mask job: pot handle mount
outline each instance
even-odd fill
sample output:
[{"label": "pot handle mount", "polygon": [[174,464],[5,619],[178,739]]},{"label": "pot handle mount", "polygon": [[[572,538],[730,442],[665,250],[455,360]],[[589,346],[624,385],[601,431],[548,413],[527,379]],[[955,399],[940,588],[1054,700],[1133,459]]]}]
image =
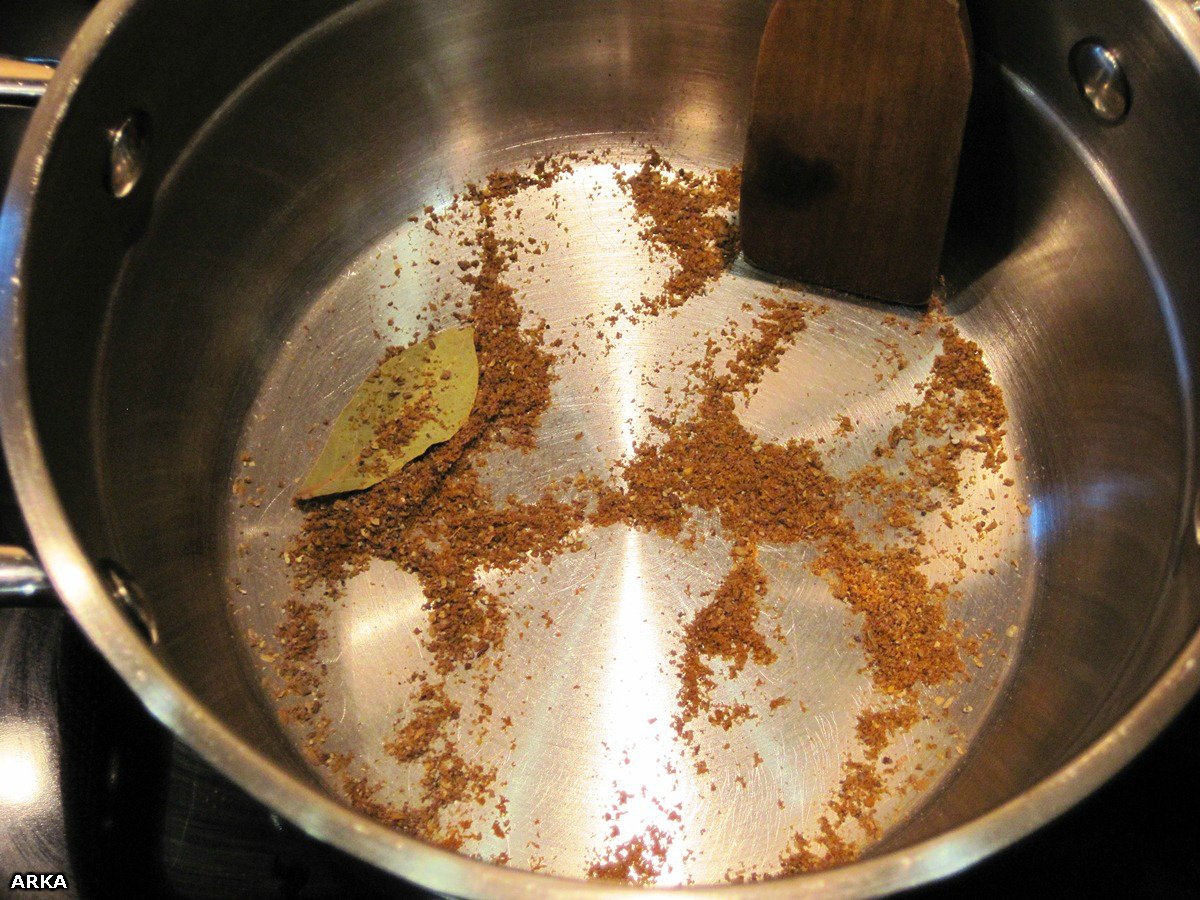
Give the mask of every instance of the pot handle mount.
[{"label": "pot handle mount", "polygon": [[[0,546],[0,610],[18,608],[62,608],[54,589],[42,565],[25,549],[15,546]],[[158,631],[154,618],[148,611],[145,597],[138,585],[119,565],[110,561],[102,561],[99,565],[101,575],[107,586],[109,595],[129,617],[132,623],[151,644],[158,643]]]},{"label": "pot handle mount", "polygon": [[48,578],[38,561],[25,549],[13,546],[0,546],[0,608],[56,606],[57,602]]},{"label": "pot handle mount", "polygon": [[48,84],[54,73],[56,63],[50,60],[40,59],[22,59],[5,56],[0,56],[0,104],[13,104],[25,106],[34,106],[44,93]]},{"label": "pot handle mount", "polygon": [[[48,578],[37,560],[25,549],[12,546],[0,546],[0,608],[56,605],[56,601]],[[55,71],[55,63],[49,60],[35,59],[21,59],[0,55],[0,104],[32,106],[40,99]]]}]

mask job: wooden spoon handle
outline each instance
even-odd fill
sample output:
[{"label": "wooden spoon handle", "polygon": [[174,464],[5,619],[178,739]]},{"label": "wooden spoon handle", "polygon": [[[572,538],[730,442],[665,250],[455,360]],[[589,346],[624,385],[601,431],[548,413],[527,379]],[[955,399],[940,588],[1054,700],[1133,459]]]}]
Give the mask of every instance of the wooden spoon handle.
[{"label": "wooden spoon handle", "polygon": [[741,217],[743,248],[748,261],[768,271],[855,294],[914,305],[927,303],[938,273],[973,79],[969,26],[960,0],[775,0],[761,45],[744,165]]}]

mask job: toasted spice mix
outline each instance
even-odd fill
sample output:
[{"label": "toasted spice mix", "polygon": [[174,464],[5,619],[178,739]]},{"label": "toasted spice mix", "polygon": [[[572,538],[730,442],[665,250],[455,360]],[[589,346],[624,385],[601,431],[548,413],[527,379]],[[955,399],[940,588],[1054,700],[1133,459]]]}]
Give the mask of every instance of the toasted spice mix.
[{"label": "toasted spice mix", "polygon": [[587,874],[590,878],[647,884],[660,874],[671,842],[670,834],[655,826],[649,826],[645,831],[608,850],[589,867]]},{"label": "toasted spice mix", "polygon": [[682,734],[698,715],[707,714],[711,723],[727,729],[753,715],[745,704],[713,706],[711,695],[716,686],[716,673],[707,661],[720,659],[729,663],[727,677],[732,680],[738,676],[751,658],[760,665],[770,665],[778,656],[757,628],[760,611],[759,605],[767,590],[767,579],[757,561],[757,549],[752,546],[735,548],[737,560],[709,603],[684,627],[683,650],[677,665],[680,677],[679,712],[675,720],[676,730]]},{"label": "toasted spice mix", "polygon": [[[518,450],[532,448],[538,420],[549,405],[555,358],[544,349],[540,327],[522,327],[522,314],[513,290],[503,279],[515,249],[495,235],[494,192],[473,187],[470,192],[481,220],[473,245],[479,264],[461,278],[471,289],[468,319],[475,328],[481,375],[475,405],[465,426],[447,442],[434,447],[395,476],[369,490],[306,506],[307,517],[291,554],[297,589],[321,585],[336,595],[339,585],[376,558],[394,561],[420,578],[430,614],[429,646],[443,674],[504,642],[505,620],[502,602],[476,584],[475,571],[482,566],[498,569],[512,568],[528,555],[547,556],[558,551],[583,518],[580,509],[545,496],[535,504],[518,504],[509,497],[499,503],[481,483],[476,467],[479,459],[498,444]],[[512,177],[493,176],[503,197],[511,190]]]},{"label": "toasted spice mix", "polygon": [[[459,228],[467,256],[457,264],[467,297],[453,315],[475,329],[480,372],[476,405],[458,433],[369,490],[301,503],[305,521],[287,553],[297,594],[322,593],[317,601],[288,600],[277,638],[282,651],[276,664],[286,716],[306,727],[312,757],[340,774],[349,802],[396,829],[461,850],[485,831],[504,837],[507,810],[495,769],[467,761],[454,737],[468,724],[448,686],[471,677],[484,712],[478,724],[485,732],[490,675],[503,653],[512,615],[503,595],[479,581],[481,570],[506,572],[583,547],[580,528],[623,526],[656,533],[692,549],[700,533],[699,514],[713,515],[731,549],[727,573],[704,603],[680,625],[680,646],[668,659],[679,680],[674,732],[696,757],[696,773],[710,771],[698,739],[697,721],[729,731],[790,702],[786,695],[762,705],[714,702],[716,688],[776,662],[780,638],[763,627],[772,584],[759,559],[762,547],[811,547],[810,568],[861,621],[860,640],[871,681],[888,702],[857,717],[858,758],[847,758],[815,835],[794,834],[773,875],[812,871],[850,862],[879,831],[875,813],[896,767],[884,753],[895,739],[921,722],[920,692],[964,675],[963,654],[978,656],[946,611],[956,589],[952,579],[930,580],[923,522],[959,507],[968,459],[995,473],[1004,464],[1007,409],[980,351],[935,304],[919,328],[935,329],[941,346],[917,401],[900,407],[898,421],[874,450],[874,461],[839,476],[829,462],[830,450],[811,440],[764,441],[744,425],[739,410],[825,308],[776,296],[762,298],[750,328],[701,345],[684,398],[652,419],[659,434],[636,445],[607,481],[583,472],[532,501],[495,497],[481,475],[489,452],[532,450],[565,354],[546,344],[541,323],[528,323],[507,274],[531,245],[499,235],[498,222],[522,191],[546,190],[587,156],[538,159],[529,172],[497,172],[467,190],[442,214],[426,209],[428,229]],[[346,581],[377,559],[392,561],[421,581],[428,620],[420,635],[434,671],[410,678],[408,703],[383,751],[419,772],[419,795],[399,806],[380,800],[383,783],[353,759],[322,750],[331,725],[322,712],[322,621]],[[740,176],[736,168],[703,175],[672,167],[654,150],[634,174],[618,176],[647,246],[672,262],[660,292],[633,305],[637,313],[653,317],[698,297],[727,270],[739,251],[735,216]],[[662,874],[672,835],[653,825],[621,844],[596,853],[588,877],[650,883]],[[380,443],[401,439],[412,423],[396,421],[380,432]],[[883,342],[881,360],[902,369],[909,361]],[[855,425],[842,415],[835,433],[847,436]],[[495,807],[497,819],[481,826],[481,812]]]},{"label": "toasted spice mix", "polygon": [[651,297],[643,296],[635,308],[640,313],[653,316],[682,305],[705,290],[729,268],[739,251],[739,236],[736,222],[729,214],[739,201],[741,177],[740,167],[719,170],[709,177],[682,169],[672,170],[657,151],[651,150],[639,171],[631,176],[618,175],[618,181],[627,188],[632,198],[636,215],[644,225],[640,235],[652,248],[670,256],[673,266],[659,293]]},{"label": "toasted spice mix", "polygon": [[880,710],[867,710],[859,715],[856,725],[856,733],[867,759],[873,761],[878,759],[891,743],[894,736],[908,730],[918,722],[920,717],[919,707],[912,703],[904,703]]},{"label": "toasted spice mix", "polygon": [[[583,507],[544,496],[532,504],[494,497],[480,479],[478,467],[485,454],[500,445],[518,452],[533,447],[538,420],[549,404],[555,358],[543,347],[541,328],[522,326],[522,312],[503,274],[514,259],[515,245],[496,237],[496,201],[527,185],[517,175],[493,175],[487,188],[469,187],[468,194],[480,223],[469,246],[476,254],[461,279],[471,290],[467,319],[475,328],[480,372],[475,407],[459,432],[374,488],[332,499],[304,503],[305,522],[289,553],[297,590],[319,587],[336,599],[344,582],[376,559],[391,560],[418,577],[424,591],[429,622],[422,639],[442,677],[471,667],[487,653],[502,650],[508,627],[508,611],[503,599],[479,584],[475,573],[482,568],[504,571],[516,568],[530,556],[548,558],[574,544],[572,534],[583,521]],[[494,771],[468,766],[459,755],[447,728],[460,714],[440,684],[424,684],[410,719],[398,723],[396,738],[384,749],[397,760],[422,764],[422,803],[396,808],[375,799],[382,785],[348,774],[345,783],[352,803],[406,832],[458,850],[470,829],[446,814],[451,808],[490,797]],[[567,170],[566,165],[546,166],[533,183],[540,187],[552,183],[552,176]]]}]

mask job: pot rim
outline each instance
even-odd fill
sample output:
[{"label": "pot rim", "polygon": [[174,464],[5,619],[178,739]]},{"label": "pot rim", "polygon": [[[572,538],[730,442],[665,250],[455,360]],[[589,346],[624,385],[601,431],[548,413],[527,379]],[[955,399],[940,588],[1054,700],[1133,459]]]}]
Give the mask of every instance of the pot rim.
[{"label": "pot rim", "polygon": [[[141,0],[104,0],[91,13],[71,45],[25,133],[0,212],[0,436],[17,495],[37,553],[65,607],[101,653],[157,719],[244,790],[312,836],[427,889],[462,897],[612,897],[646,893],[644,888],[599,883],[504,868],[470,858],[393,831],[346,806],[277,765],[240,739],[159,662],[154,652],[109,595],[100,574],[77,539],[55,489],[37,438],[26,372],[23,261],[26,248],[25,227],[39,187],[41,171],[72,99],[109,35]],[[1198,630],[1152,687],[1110,730],[1054,774],[981,817],[918,844],[832,870],[754,884],[675,888],[689,896],[719,898],[878,895],[950,876],[1021,839],[1076,804],[1122,768],[1155,737],[1200,688],[1200,634]],[[1200,70],[1200,31],[1189,5],[1145,0]]]}]

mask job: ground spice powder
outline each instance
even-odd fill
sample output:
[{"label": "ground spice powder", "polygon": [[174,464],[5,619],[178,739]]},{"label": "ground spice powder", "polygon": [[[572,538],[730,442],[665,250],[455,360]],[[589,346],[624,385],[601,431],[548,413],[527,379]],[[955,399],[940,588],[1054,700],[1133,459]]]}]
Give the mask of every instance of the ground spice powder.
[{"label": "ground spice powder", "polygon": [[669,834],[655,826],[649,826],[644,832],[608,850],[588,868],[588,876],[594,879],[647,884],[660,874],[671,842]]},{"label": "ground spice powder", "polygon": [[[490,177],[486,188],[468,187],[469,204],[480,224],[466,246],[475,254],[460,277],[472,289],[466,318],[475,329],[481,376],[475,404],[467,423],[451,440],[434,447],[394,476],[363,492],[301,504],[306,513],[301,532],[289,551],[296,589],[304,591],[317,585],[336,598],[344,581],[376,559],[392,560],[420,579],[430,623],[422,638],[441,676],[472,669],[482,657],[503,647],[508,625],[508,609],[502,598],[477,583],[477,569],[512,570],[531,556],[547,559],[574,544],[570,537],[583,521],[582,505],[560,502],[547,495],[530,504],[510,497],[498,502],[480,480],[478,466],[484,454],[501,445],[517,452],[535,447],[536,427],[549,402],[555,359],[543,346],[541,327],[522,325],[522,311],[504,274],[516,255],[516,242],[497,237],[495,202],[527,187],[546,187],[570,165],[548,162],[527,179],[503,172]],[[398,724],[396,737],[385,748],[397,761],[422,765],[421,803],[394,807],[376,800],[381,785],[348,773],[344,782],[351,801],[368,813],[414,835],[457,849],[465,840],[466,826],[447,817],[455,806],[476,804],[491,795],[495,771],[466,764],[449,736],[449,727],[461,710],[446,697],[444,684],[423,684],[410,717]]]},{"label": "ground spice powder", "polygon": [[651,297],[643,296],[636,307],[637,312],[653,316],[682,305],[705,290],[728,269],[739,252],[740,243],[736,220],[729,214],[739,201],[741,176],[740,167],[719,170],[709,177],[682,169],[672,169],[656,151],[651,150],[638,172],[631,176],[619,175],[618,180],[630,192],[637,217],[644,223],[640,236],[653,248],[668,255],[673,260],[673,266],[659,293]]},{"label": "ground spice powder", "polygon": [[761,601],[767,590],[767,579],[757,561],[757,548],[738,547],[738,558],[710,602],[700,610],[684,627],[683,650],[677,664],[681,685],[678,696],[679,710],[674,722],[677,731],[683,734],[696,716],[707,714],[711,723],[728,728],[750,716],[749,707],[714,707],[710,696],[716,687],[715,672],[706,660],[719,659],[729,662],[727,677],[732,680],[737,677],[751,658],[759,665],[770,665],[778,656],[757,629]]},{"label": "ground spice powder", "polygon": [[[832,474],[821,446],[809,440],[764,442],[745,427],[738,410],[823,308],[775,297],[761,299],[761,314],[723,348],[711,339],[691,365],[692,383],[675,408],[654,419],[660,434],[637,445],[607,484],[580,473],[571,500],[548,491],[533,503],[494,497],[479,475],[485,454],[500,447],[516,453],[536,446],[537,427],[550,402],[557,361],[538,324],[526,325],[516,292],[505,277],[525,245],[497,234],[497,209],[523,191],[548,188],[584,156],[538,159],[530,172],[498,172],[468,189],[442,214],[427,210],[429,229],[459,228],[469,256],[457,264],[470,295],[459,319],[474,325],[481,371],[477,402],[463,429],[369,491],[303,503],[304,526],[288,552],[297,592],[320,588],[327,596],[317,603],[288,602],[280,631],[282,699],[296,698],[288,714],[306,725],[315,758],[337,768],[352,804],[393,827],[457,850],[478,836],[477,809],[496,798],[496,770],[468,762],[452,740],[464,713],[448,692],[448,679],[480,671],[503,650],[510,614],[503,597],[478,583],[478,570],[513,571],[532,557],[544,561],[580,547],[580,526],[626,525],[694,545],[697,511],[715,515],[732,549],[729,571],[707,602],[682,624],[681,647],[672,660],[680,679],[675,732],[696,751],[694,720],[730,730],[757,715],[749,704],[716,704],[712,698],[719,681],[739,678],[748,665],[770,666],[778,655],[760,623],[770,583],[759,561],[759,547],[807,544],[815,550],[811,568],[862,622],[861,643],[873,683],[893,704],[859,716],[856,731],[864,759],[847,759],[817,836],[796,835],[778,859],[782,875],[851,862],[859,848],[841,832],[851,822],[869,838],[876,834],[875,810],[887,791],[878,763],[889,743],[919,722],[918,691],[962,675],[961,638],[945,613],[954,585],[929,580],[919,518],[960,503],[964,462],[970,453],[992,472],[1003,466],[1007,409],[978,348],[935,306],[920,328],[936,329],[941,345],[918,401],[901,407],[899,420],[874,452],[877,461],[840,478]],[[414,679],[410,705],[384,749],[393,759],[420,772],[420,798],[399,806],[380,801],[383,783],[320,748],[330,726],[322,711],[322,618],[345,582],[375,559],[391,560],[418,577],[429,621],[421,636],[438,680]],[[673,264],[658,295],[642,298],[636,312],[654,316],[701,294],[728,269],[737,253],[736,205],[740,175],[735,168],[704,176],[674,168],[652,150],[636,174],[620,177],[648,246]],[[670,836],[654,827],[597,856],[587,875],[648,884],[661,873]],[[399,439],[407,425],[401,422],[379,440]],[[899,460],[900,475],[883,468],[886,460]],[[476,688],[485,697],[489,680],[480,676]],[[838,433],[854,429],[844,416]]]}]

